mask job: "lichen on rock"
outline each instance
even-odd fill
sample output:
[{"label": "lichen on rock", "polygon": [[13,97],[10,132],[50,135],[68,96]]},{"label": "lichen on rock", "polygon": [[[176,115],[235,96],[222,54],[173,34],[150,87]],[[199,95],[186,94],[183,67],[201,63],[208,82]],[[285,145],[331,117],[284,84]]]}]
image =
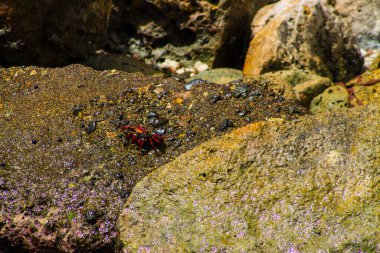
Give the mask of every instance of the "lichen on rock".
[{"label": "lichen on rock", "polygon": [[124,252],[150,251],[183,252],[207,252],[214,251],[237,252],[265,252],[269,251],[288,252],[379,252],[380,221],[378,213],[380,200],[379,194],[380,143],[379,106],[365,106],[302,118],[294,122],[277,121],[259,122],[237,129],[226,135],[203,144],[154,171],[145,178],[135,187],[122,212],[118,224]]}]

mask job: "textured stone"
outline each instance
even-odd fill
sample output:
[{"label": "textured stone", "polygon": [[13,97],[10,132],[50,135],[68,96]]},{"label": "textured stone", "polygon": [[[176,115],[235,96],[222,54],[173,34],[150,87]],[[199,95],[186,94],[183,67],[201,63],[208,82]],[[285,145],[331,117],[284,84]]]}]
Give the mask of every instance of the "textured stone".
[{"label": "textured stone", "polygon": [[275,4],[264,7],[257,14],[252,23],[252,29],[253,37],[245,61],[243,72],[246,76],[258,75],[267,72],[290,68],[292,66],[302,69],[306,69],[311,70],[322,76],[328,77],[336,81],[348,80],[360,72],[362,68],[363,62],[358,49],[354,43],[354,39],[348,33],[344,33],[344,25],[340,20],[338,15],[334,13],[334,7],[323,1],[315,0],[283,0]]},{"label": "textured stone", "polygon": [[372,103],[380,105],[380,69],[376,69],[367,71],[346,83],[340,83],[331,87],[327,89],[322,93],[318,96],[313,99],[310,106],[310,112],[314,114],[331,110],[339,108],[346,107],[360,106],[365,104]]},{"label": "textured stone", "polygon": [[357,38],[359,43],[361,47],[368,49],[380,48],[380,43],[379,39],[380,35],[380,0],[335,0],[335,8],[342,17],[343,22],[347,22],[348,26],[346,26],[347,32],[352,32],[353,36]]},{"label": "textured stone", "polygon": [[48,1],[20,0],[5,0],[0,3],[0,65],[58,65],[74,59],[84,57],[102,47],[105,39],[112,2],[111,0],[72,0],[62,1],[58,0]]},{"label": "textured stone", "polygon": [[[297,69],[293,69],[289,70],[285,70],[267,73],[262,75],[263,78],[272,80],[270,87],[272,89],[288,98],[295,99],[299,101],[303,105],[308,107],[313,98],[321,93],[328,87],[332,84],[331,80],[327,78],[319,76],[315,74]],[[250,78],[246,78],[247,80]]]},{"label": "textured stone", "polygon": [[273,119],[268,122],[259,122],[235,130],[231,133],[203,144],[156,170],[141,181],[134,189],[119,219],[120,240],[123,244],[123,252],[331,252],[379,252],[380,224],[380,183],[380,111],[378,107],[363,107],[306,117],[292,122]]}]

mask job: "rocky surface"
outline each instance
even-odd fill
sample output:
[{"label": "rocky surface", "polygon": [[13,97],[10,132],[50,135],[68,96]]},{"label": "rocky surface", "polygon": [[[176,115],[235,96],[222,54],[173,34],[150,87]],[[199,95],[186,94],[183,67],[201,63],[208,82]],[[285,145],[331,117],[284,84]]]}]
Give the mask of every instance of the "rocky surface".
[{"label": "rocky surface", "polygon": [[313,0],[283,0],[279,2],[265,7],[260,10],[254,18],[252,25],[252,31],[253,37],[245,61],[243,72],[246,76],[258,75],[263,73],[290,68],[292,66],[313,71],[322,76],[329,77],[336,81],[346,81],[359,73],[362,69],[363,62],[358,49],[354,42],[354,38],[349,33],[345,33],[344,24],[340,21],[340,17],[334,12],[334,8],[325,1]]},{"label": "rocky surface", "polygon": [[350,107],[359,106],[370,103],[380,104],[380,69],[373,70],[367,71],[366,72],[354,78],[346,83],[339,83],[325,90],[324,92],[313,99],[310,106],[310,111],[314,114],[318,113],[337,109],[345,107]]},{"label": "rocky surface", "polygon": [[354,35],[358,40],[360,47],[368,49],[380,49],[380,42],[379,38],[380,34],[380,1],[376,0],[335,0],[335,8],[342,18],[347,24],[346,29]]},{"label": "rocky surface", "polygon": [[129,1],[117,0],[113,2],[116,7],[112,15],[111,19],[108,43],[106,50],[129,53],[133,56],[145,59],[148,63],[159,64],[166,60],[177,61],[183,67],[192,67],[195,61],[199,60],[211,67],[242,67],[250,36],[250,23],[253,16],[260,7],[275,1],[271,0],[246,0],[238,1],[232,0],[210,1],[202,0],[198,1],[186,0],[151,0],[143,1],[135,0]]},{"label": "rocky surface", "polygon": [[119,219],[120,238],[123,243],[123,252],[311,252],[376,252],[380,250],[379,240],[380,176],[380,107],[362,107],[325,114],[310,116],[291,122],[281,120],[254,123],[235,130],[224,136],[212,140],[197,147],[151,173],[135,187]]},{"label": "rocky surface", "polygon": [[[206,82],[198,79],[185,84],[172,78],[168,79],[146,77],[141,74],[130,74],[113,70],[100,72],[78,65],[63,68],[49,69],[32,67],[0,69],[0,249],[6,252],[113,252],[116,238],[116,220],[123,205],[137,181],[143,178],[146,174],[199,144],[248,123],[269,118],[296,118],[306,112],[296,103],[265,89],[260,81],[250,84],[239,82],[221,85]],[[122,125],[135,126],[142,125],[146,127],[150,136],[154,128],[156,134],[162,134],[164,145],[158,145],[161,149],[153,150],[148,143],[142,150],[129,141],[120,129]]]},{"label": "rocky surface", "polygon": [[74,0],[62,1],[58,0],[48,1],[18,0],[5,0],[0,3],[0,65],[42,65],[49,66],[60,65],[74,59],[84,57],[89,54],[94,53],[96,49],[101,48],[105,39],[112,2],[111,0]]},{"label": "rocky surface", "polygon": [[[269,87],[280,94],[284,95],[285,97],[298,100],[301,104],[308,107],[311,103],[312,99],[321,93],[332,84],[331,80],[328,78],[319,76],[315,74],[305,71],[297,69],[293,69],[289,70],[285,70],[267,73],[261,76],[266,79],[273,80],[273,81]],[[246,80],[250,80],[247,77]]]}]

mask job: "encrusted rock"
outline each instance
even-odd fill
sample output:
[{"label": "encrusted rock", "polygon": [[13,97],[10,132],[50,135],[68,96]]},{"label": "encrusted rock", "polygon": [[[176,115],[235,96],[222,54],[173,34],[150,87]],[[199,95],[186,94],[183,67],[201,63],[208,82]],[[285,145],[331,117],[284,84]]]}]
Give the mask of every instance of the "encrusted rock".
[{"label": "encrusted rock", "polygon": [[274,118],[269,122],[259,122],[235,130],[231,133],[203,144],[156,170],[137,184],[127,202],[118,222],[123,252],[325,252],[376,252],[380,250],[379,237],[380,179],[379,175],[380,157],[380,107],[361,107],[302,118],[293,123]]},{"label": "encrusted rock", "polygon": [[0,7],[0,65],[57,65],[62,64],[72,59],[84,57],[102,47],[105,39],[112,2],[111,0],[70,0],[64,1],[56,0],[50,1],[18,0],[1,2]]},{"label": "encrusted rock", "polygon": [[257,14],[252,23],[252,29],[253,37],[245,61],[243,73],[247,76],[258,75],[267,72],[290,68],[292,66],[302,69],[308,69],[313,71],[322,76],[329,77],[336,81],[345,81],[359,73],[362,69],[363,61],[351,35],[345,32],[344,26],[338,15],[334,13],[333,7],[324,1],[314,0],[283,0],[275,4],[264,7]]}]

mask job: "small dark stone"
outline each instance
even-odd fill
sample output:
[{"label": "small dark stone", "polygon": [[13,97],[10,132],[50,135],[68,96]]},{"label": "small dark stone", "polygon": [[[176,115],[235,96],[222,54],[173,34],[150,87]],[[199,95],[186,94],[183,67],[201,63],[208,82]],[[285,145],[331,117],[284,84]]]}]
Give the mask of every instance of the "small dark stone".
[{"label": "small dark stone", "polygon": [[245,98],[247,97],[250,90],[250,87],[248,85],[244,84],[242,85],[238,85],[236,86],[234,91],[233,93],[234,97],[238,98],[241,97]]},{"label": "small dark stone", "polygon": [[114,175],[115,179],[121,179],[119,180],[124,179],[124,174],[121,172],[116,172]]},{"label": "small dark stone", "polygon": [[79,106],[76,106],[74,107],[72,112],[74,116],[78,116],[79,112],[80,112],[84,109],[83,108]]},{"label": "small dark stone", "polygon": [[213,103],[213,104],[222,99],[222,97],[218,94],[216,95],[212,95],[210,98],[210,102]]},{"label": "small dark stone", "polygon": [[154,130],[154,132],[160,135],[164,135],[166,133],[166,129],[161,128],[159,129]]},{"label": "small dark stone", "polygon": [[33,139],[32,142],[32,144],[37,144],[37,140],[35,139]]},{"label": "small dark stone", "polygon": [[119,195],[122,199],[126,199],[128,196],[128,191],[127,190],[123,188],[124,189],[119,189],[118,191]]},{"label": "small dark stone", "polygon": [[6,167],[6,162],[2,161],[0,163],[0,167],[4,167],[2,168]]},{"label": "small dark stone", "polygon": [[228,129],[229,128],[233,127],[233,122],[229,119],[224,119],[219,126],[219,130],[222,131],[224,131]]},{"label": "small dark stone", "polygon": [[98,220],[99,216],[96,210],[93,210],[89,209],[91,210],[86,210],[84,214],[84,217],[87,222],[91,224],[93,224]]},{"label": "small dark stone", "polygon": [[187,91],[191,90],[193,86],[205,84],[207,84],[207,81],[202,79],[194,79],[188,82],[184,85],[185,90]]},{"label": "small dark stone", "polygon": [[227,93],[226,95],[225,93],[225,98],[227,98],[227,99],[232,97],[232,93]]},{"label": "small dark stone", "polygon": [[164,118],[150,118],[148,121],[148,125],[150,125],[154,127],[155,129],[155,127],[159,127],[164,125],[168,123],[168,119]]},{"label": "small dark stone", "polygon": [[246,115],[247,113],[247,111],[243,110],[241,111],[239,111],[237,112],[240,117],[242,117]]},{"label": "small dark stone", "polygon": [[38,89],[40,87],[37,85],[32,86],[35,88],[33,89]]},{"label": "small dark stone", "polygon": [[96,121],[94,121],[90,123],[86,126],[85,130],[87,134],[89,134],[93,133],[96,129],[97,125]]},{"label": "small dark stone", "polygon": [[57,141],[60,142],[62,142],[64,140],[60,137],[58,137]]},{"label": "small dark stone", "polygon": [[149,112],[147,116],[147,118],[157,118],[158,116],[158,114],[154,112]]},{"label": "small dark stone", "polygon": [[292,115],[301,113],[298,109],[292,106],[290,106],[289,109],[289,113]]}]

